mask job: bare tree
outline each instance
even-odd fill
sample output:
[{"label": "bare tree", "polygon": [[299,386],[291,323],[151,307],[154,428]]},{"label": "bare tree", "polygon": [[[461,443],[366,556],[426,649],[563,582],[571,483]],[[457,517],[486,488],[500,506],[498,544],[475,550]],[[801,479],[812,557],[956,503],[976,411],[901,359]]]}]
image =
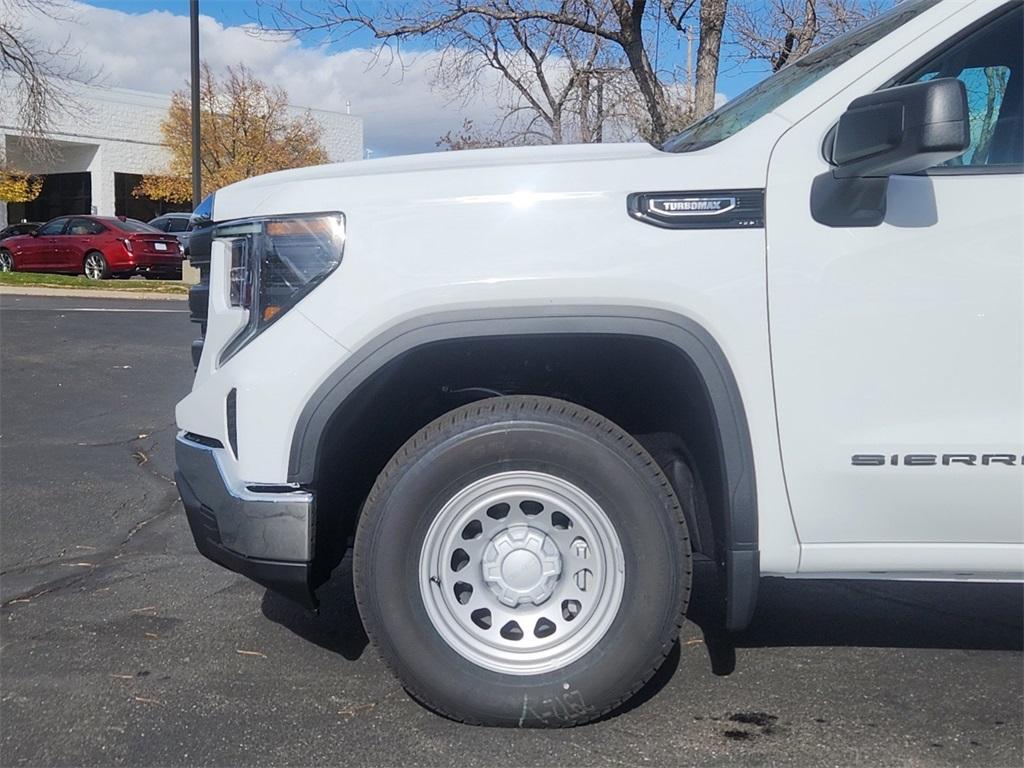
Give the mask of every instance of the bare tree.
[{"label": "bare tree", "polygon": [[[361,29],[369,31],[384,44],[397,47],[409,39],[428,38],[439,48],[457,57],[459,47],[468,45],[479,53],[480,42],[516,41],[517,47],[500,45],[496,51],[505,58],[514,51],[532,61],[531,53],[544,52],[548,40],[559,45],[559,55],[564,54],[565,41],[577,36],[574,49],[583,55],[573,60],[580,66],[578,75],[565,81],[574,87],[546,93],[540,80],[541,99],[531,90],[529,96],[502,72],[541,121],[554,129],[553,105],[564,112],[571,98],[582,99],[588,111],[596,108],[599,97],[607,105],[602,78],[610,79],[611,68],[597,66],[597,58],[587,59],[592,52],[620,62],[618,68],[630,77],[649,124],[645,132],[653,141],[662,141],[684,122],[713,109],[722,31],[728,0],[511,0],[424,0],[415,3],[381,2],[364,11],[357,0],[333,0],[311,7],[294,5],[283,0],[274,0],[269,28],[299,35],[311,32],[328,38]],[[701,42],[698,51],[696,95],[694,109],[681,110],[673,100],[673,91],[661,81],[650,53],[652,42],[661,34],[653,14],[664,17],[670,30],[683,36],[688,17],[699,1]],[[491,44],[487,66],[495,67],[495,47]],[[527,32],[525,44],[515,36]]]},{"label": "bare tree", "polygon": [[16,111],[17,127],[21,133],[26,151],[34,157],[48,154],[47,143],[42,140],[55,113],[74,110],[76,103],[68,85],[69,81],[83,77],[76,52],[66,40],[59,44],[48,44],[33,37],[26,29],[26,22],[33,14],[44,15],[66,21],[70,20],[69,6],[60,0],[0,0],[0,85],[12,96]]},{"label": "bare tree", "polygon": [[451,93],[468,97],[484,88],[493,88],[494,74],[498,75],[502,117],[485,140],[503,144],[585,142],[602,141],[608,122],[626,120],[628,116],[615,89],[627,76],[621,56],[609,55],[607,42],[603,38],[583,33],[576,29],[537,20],[501,21],[489,18],[467,19],[452,23],[451,44],[444,50],[436,81]]},{"label": "bare tree", "polygon": [[448,131],[435,142],[435,146],[447,150],[457,150],[491,148],[513,145],[514,141],[490,131],[482,130],[477,127],[472,119],[465,118],[460,129]]},{"label": "bare tree", "polygon": [[701,0],[700,9],[700,33],[694,95],[693,118],[699,118],[713,111],[716,91],[717,77],[723,30],[725,25],[727,8],[727,0]]},{"label": "bare tree", "polygon": [[766,61],[775,72],[811,50],[879,13],[892,4],[892,0],[785,0],[740,0],[733,5],[730,23],[734,41],[742,51],[745,60]]},{"label": "bare tree", "polygon": [[512,134],[504,143],[534,142],[542,139],[552,143],[561,143],[564,137],[564,120],[571,92],[570,85],[557,83],[550,61],[558,47],[558,39],[552,27],[538,29],[528,22],[503,22],[484,17],[475,24],[464,18],[452,24],[452,43],[444,52],[438,72],[437,81],[451,92],[466,95],[478,89],[483,75],[489,70],[499,73],[506,87],[504,116],[496,134],[502,135],[511,122]]}]

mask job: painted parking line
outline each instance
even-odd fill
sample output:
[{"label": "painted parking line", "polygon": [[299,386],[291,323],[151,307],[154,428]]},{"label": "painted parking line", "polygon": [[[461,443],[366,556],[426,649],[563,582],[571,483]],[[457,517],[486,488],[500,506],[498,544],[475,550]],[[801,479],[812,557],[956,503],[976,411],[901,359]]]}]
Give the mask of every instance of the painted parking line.
[{"label": "painted parking line", "polygon": [[68,312],[101,312],[124,313],[188,313],[188,309],[160,309],[138,308],[99,308],[93,307],[87,308],[77,307],[59,308],[37,307],[13,307],[0,305],[0,311]]},{"label": "painted parking line", "polygon": [[72,307],[70,308],[59,308],[49,311],[70,312],[108,312],[125,313],[130,312],[153,313],[188,313],[188,309],[162,309],[140,308],[98,308]]}]

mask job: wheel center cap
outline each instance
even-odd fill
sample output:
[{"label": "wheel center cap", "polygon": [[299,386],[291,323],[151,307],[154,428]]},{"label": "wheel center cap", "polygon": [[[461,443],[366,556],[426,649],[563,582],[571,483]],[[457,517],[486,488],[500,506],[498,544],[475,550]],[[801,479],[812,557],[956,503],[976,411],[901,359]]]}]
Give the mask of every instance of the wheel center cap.
[{"label": "wheel center cap", "polygon": [[561,556],[553,540],[542,531],[527,525],[513,525],[497,533],[486,546],[482,559],[483,578],[501,603],[513,607],[528,602],[539,604],[548,599],[553,592],[562,570]]}]

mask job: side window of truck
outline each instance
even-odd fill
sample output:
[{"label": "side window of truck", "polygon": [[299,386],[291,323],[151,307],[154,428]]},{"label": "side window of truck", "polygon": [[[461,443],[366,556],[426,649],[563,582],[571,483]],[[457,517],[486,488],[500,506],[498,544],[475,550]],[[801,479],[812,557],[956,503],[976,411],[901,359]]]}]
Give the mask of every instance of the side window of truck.
[{"label": "side window of truck", "polygon": [[1004,13],[952,44],[898,83],[903,84],[953,76],[962,81],[966,89],[970,119],[971,145],[964,154],[943,164],[951,168],[969,168],[983,166],[1020,166],[1024,161],[1024,126],[1022,122],[1022,94],[1024,90],[1024,55],[1021,31],[1024,20],[1024,6],[1017,4],[1014,9]]}]

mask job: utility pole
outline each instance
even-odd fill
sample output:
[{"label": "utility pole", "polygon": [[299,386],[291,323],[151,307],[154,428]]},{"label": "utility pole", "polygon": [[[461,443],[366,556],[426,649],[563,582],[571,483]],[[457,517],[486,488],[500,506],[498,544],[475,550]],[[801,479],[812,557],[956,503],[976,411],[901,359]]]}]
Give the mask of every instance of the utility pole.
[{"label": "utility pole", "polygon": [[199,0],[189,0],[190,14],[191,87],[191,118],[192,182],[192,204],[193,210],[198,206],[202,198],[200,151],[201,132],[200,127],[200,70],[199,47]]},{"label": "utility pole", "polygon": [[686,44],[686,67],[685,71],[686,85],[686,98],[689,104],[691,110],[694,104],[694,100],[692,55],[694,38],[692,26],[688,24],[685,28]]}]

